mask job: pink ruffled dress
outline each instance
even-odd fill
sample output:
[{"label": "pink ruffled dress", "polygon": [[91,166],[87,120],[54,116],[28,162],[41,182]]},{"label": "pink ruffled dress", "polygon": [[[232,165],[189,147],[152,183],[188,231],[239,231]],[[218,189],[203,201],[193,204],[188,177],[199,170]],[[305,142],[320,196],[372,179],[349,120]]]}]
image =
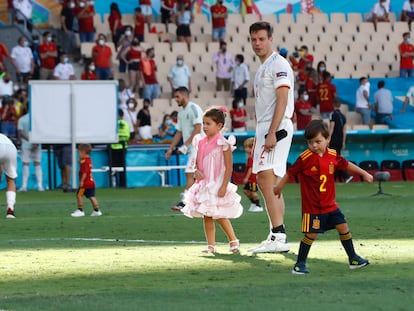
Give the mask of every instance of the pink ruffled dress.
[{"label": "pink ruffled dress", "polygon": [[236,218],[240,217],[243,211],[242,205],[240,204],[241,196],[237,194],[237,185],[228,182],[226,193],[224,197],[219,198],[217,194],[223,180],[225,171],[223,151],[229,148],[233,151],[236,140],[234,136],[231,136],[226,140],[220,132],[214,138],[209,141],[207,136],[201,139],[197,136],[193,142],[197,147],[197,169],[203,173],[204,178],[195,182],[186,193],[183,200],[185,207],[181,210],[184,215],[191,218],[208,216],[214,219],[227,218]]}]

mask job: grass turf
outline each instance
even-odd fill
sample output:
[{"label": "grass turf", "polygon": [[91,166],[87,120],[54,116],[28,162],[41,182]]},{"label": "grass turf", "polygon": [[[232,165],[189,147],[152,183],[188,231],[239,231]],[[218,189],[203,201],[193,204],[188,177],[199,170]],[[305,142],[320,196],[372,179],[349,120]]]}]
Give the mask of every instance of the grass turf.
[{"label": "grass turf", "polygon": [[[265,213],[246,213],[232,222],[243,246],[240,256],[227,253],[228,246],[223,233],[217,229],[218,255],[205,257],[199,252],[205,245],[201,219],[190,219],[168,209],[175,202],[181,188],[98,189],[97,194],[104,217],[70,218],[70,213],[76,208],[74,195],[55,191],[18,193],[16,211],[16,220],[0,219],[1,238],[0,243],[0,310],[231,310],[260,310],[272,308],[284,310],[342,310],[346,308],[356,310],[410,310],[414,301],[411,292],[414,282],[413,255],[414,247],[412,230],[414,183],[384,183],[383,190],[393,196],[371,196],[377,189],[375,184],[350,183],[337,185],[337,200],[348,220],[357,252],[372,262],[368,267],[353,271],[349,270],[345,253],[334,230],[319,236],[312,247],[308,261],[309,276],[294,276],[290,271],[295,261],[300,239],[300,198],[298,184],[285,187],[286,221],[291,250],[288,254],[261,254],[253,256],[246,250],[265,238],[269,226]],[[85,201],[85,210],[88,215],[91,211],[90,203]],[[243,197],[244,207],[250,203]]]}]

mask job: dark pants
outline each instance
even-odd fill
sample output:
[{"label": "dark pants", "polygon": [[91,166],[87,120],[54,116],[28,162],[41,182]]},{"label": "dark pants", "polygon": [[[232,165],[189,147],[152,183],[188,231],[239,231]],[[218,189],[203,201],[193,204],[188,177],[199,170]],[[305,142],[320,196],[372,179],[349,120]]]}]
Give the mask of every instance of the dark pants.
[{"label": "dark pants", "polygon": [[246,105],[247,92],[247,88],[243,88],[241,89],[235,89],[234,92],[234,98],[243,98],[244,105]]},{"label": "dark pants", "polygon": [[[126,149],[114,149],[110,148],[111,156],[111,167],[124,167],[126,164]],[[126,172],[119,172],[115,175],[117,178],[117,185],[120,187],[126,187]]]}]

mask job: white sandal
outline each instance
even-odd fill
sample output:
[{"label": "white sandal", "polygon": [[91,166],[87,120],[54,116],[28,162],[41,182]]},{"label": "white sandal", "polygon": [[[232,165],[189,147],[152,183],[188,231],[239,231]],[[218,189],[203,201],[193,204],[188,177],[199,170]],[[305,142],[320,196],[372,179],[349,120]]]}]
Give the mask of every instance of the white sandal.
[{"label": "white sandal", "polygon": [[216,247],[213,245],[208,245],[204,250],[203,248],[202,253],[208,254],[212,254],[216,253]]},{"label": "white sandal", "polygon": [[[240,247],[239,240],[237,239],[235,240],[229,241],[230,249],[229,247],[229,252],[234,253],[239,253],[240,251]],[[231,244],[236,244],[232,246]]]}]

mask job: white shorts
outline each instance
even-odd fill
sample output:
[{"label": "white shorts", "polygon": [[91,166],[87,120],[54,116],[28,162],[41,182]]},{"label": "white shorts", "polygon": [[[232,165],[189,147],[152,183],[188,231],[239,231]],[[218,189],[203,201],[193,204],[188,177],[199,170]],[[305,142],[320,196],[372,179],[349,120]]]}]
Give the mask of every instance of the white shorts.
[{"label": "white shorts", "polygon": [[21,159],[23,163],[29,163],[32,161],[37,162],[41,162],[41,148],[39,145],[39,147],[33,150],[31,149],[22,148],[21,151]]},{"label": "white shorts", "polygon": [[252,169],[253,173],[258,173],[258,172],[272,169],[275,175],[282,178],[286,173],[287,161],[291,145],[293,134],[293,125],[291,120],[286,118],[287,119],[283,119],[278,130],[283,129],[287,130],[287,136],[277,143],[275,148],[274,148],[269,152],[264,151],[265,136],[267,133],[271,122],[257,123],[256,129],[255,144],[253,154],[253,165]]},{"label": "white shorts", "polygon": [[0,144],[0,164],[6,175],[10,178],[15,179],[17,176],[17,151],[15,146],[10,144]]},{"label": "white shorts", "polygon": [[196,147],[195,149],[192,145],[191,148],[188,149],[188,158],[187,163],[185,169],[185,173],[194,173],[196,170],[196,162],[197,154]]},{"label": "white shorts", "polygon": [[142,5],[140,6],[142,14],[145,16],[151,16],[152,14],[152,9],[150,5]]}]

